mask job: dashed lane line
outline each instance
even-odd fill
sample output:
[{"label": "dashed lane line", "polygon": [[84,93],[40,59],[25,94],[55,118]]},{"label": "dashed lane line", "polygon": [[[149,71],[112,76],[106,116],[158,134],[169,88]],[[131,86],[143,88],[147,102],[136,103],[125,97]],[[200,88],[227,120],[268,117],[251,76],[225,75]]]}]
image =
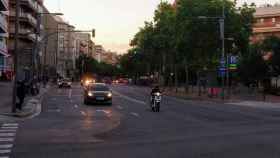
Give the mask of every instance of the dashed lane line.
[{"label": "dashed lane line", "polygon": [[84,111],[80,111],[83,116],[86,116],[87,115]]},{"label": "dashed lane line", "polygon": [[7,156],[0,156],[0,158],[10,158]]},{"label": "dashed lane line", "polygon": [[138,113],[132,112],[130,114],[136,117],[140,117],[140,115]]},{"label": "dashed lane line", "polygon": [[123,108],[124,107],[120,106],[115,107],[120,110],[123,110]]},{"label": "dashed lane line", "polygon": [[72,96],[72,89],[70,89],[69,92],[68,98],[71,98]]},{"label": "dashed lane line", "polygon": [[78,105],[74,105],[75,108],[78,108]]}]

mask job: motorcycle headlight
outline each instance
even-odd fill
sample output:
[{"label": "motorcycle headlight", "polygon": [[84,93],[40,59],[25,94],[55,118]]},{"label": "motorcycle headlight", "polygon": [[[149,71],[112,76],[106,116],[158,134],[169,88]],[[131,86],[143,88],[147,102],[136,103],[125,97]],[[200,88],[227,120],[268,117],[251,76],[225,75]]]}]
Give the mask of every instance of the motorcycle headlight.
[{"label": "motorcycle headlight", "polygon": [[92,97],[93,95],[93,94],[90,90],[88,93],[88,96]]},{"label": "motorcycle headlight", "polygon": [[111,98],[112,97],[112,93],[111,92],[106,95]]},{"label": "motorcycle headlight", "polygon": [[160,96],[160,93],[157,93],[154,95],[159,96]]}]

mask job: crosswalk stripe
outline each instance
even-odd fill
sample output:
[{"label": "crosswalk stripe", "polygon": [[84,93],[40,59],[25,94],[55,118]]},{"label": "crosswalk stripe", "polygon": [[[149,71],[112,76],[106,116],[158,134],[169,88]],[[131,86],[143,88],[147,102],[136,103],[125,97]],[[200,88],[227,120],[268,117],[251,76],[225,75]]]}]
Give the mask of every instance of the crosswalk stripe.
[{"label": "crosswalk stripe", "polygon": [[4,126],[4,127],[1,128],[3,129],[17,129],[19,127],[8,127]]},{"label": "crosswalk stripe", "polygon": [[0,133],[0,137],[4,136],[3,137],[15,136],[17,134],[13,133]]},{"label": "crosswalk stripe", "polygon": [[10,158],[7,156],[0,156],[0,158]]},{"label": "crosswalk stripe", "polygon": [[11,150],[7,149],[5,150],[0,150],[0,154],[6,154],[11,152]]},{"label": "crosswalk stripe", "polygon": [[0,132],[16,132],[18,130],[14,129],[0,129]]},{"label": "crosswalk stripe", "polygon": [[[2,144],[4,145],[0,145],[0,149],[8,149],[13,147],[13,144]],[[1,157],[0,156],[0,158],[1,158]]]},{"label": "crosswalk stripe", "polygon": [[4,126],[18,126],[18,123],[6,123],[4,124],[2,125]]},{"label": "crosswalk stripe", "polygon": [[14,140],[14,138],[0,138],[0,142],[13,142]]}]

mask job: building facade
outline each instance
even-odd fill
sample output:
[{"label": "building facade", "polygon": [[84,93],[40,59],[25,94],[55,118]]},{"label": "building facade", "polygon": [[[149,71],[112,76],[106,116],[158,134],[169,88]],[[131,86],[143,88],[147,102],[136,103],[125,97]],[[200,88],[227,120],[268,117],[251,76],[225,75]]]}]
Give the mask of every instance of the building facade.
[{"label": "building facade", "polygon": [[[43,0],[21,0],[20,6],[19,21],[20,25],[19,26],[19,32],[18,51],[19,49],[18,58],[18,67],[20,72],[23,71],[31,73],[32,68],[39,69],[40,57],[42,53],[40,49],[35,49],[39,45],[35,45],[36,41],[40,41],[40,34],[43,29],[43,25],[41,23],[41,19],[36,15],[43,12]],[[16,9],[16,0],[9,0],[9,32],[8,49],[10,54],[14,54],[14,39],[15,31]]]},{"label": "building facade", "polygon": [[5,75],[6,77],[7,73],[11,72],[11,66],[10,62],[11,58],[10,53],[9,55],[7,47],[8,29],[8,8],[9,10],[8,4],[8,0],[0,0],[0,77],[1,77]]},{"label": "building facade", "polygon": [[256,9],[256,11],[254,15],[255,19],[255,23],[253,27],[253,35],[251,38],[251,42],[254,43],[263,41],[266,37],[273,36],[275,36],[280,37],[280,6],[264,6],[266,7],[261,7]]},{"label": "building facade", "polygon": [[93,55],[89,53],[91,53],[90,51],[91,35],[88,33],[77,33],[75,34],[75,38],[77,49],[76,51],[79,53],[77,55],[79,56],[84,54],[88,56],[92,56]]}]

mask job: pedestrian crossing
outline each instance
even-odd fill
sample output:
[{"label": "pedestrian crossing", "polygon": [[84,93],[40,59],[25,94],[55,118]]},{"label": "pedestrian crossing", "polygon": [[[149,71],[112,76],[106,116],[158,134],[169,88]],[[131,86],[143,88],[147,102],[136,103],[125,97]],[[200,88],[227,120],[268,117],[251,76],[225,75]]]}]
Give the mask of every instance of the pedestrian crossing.
[{"label": "pedestrian crossing", "polygon": [[16,134],[19,124],[17,123],[3,123],[0,129],[0,158],[9,158],[10,155],[12,151],[14,145],[15,137],[16,139]]}]

